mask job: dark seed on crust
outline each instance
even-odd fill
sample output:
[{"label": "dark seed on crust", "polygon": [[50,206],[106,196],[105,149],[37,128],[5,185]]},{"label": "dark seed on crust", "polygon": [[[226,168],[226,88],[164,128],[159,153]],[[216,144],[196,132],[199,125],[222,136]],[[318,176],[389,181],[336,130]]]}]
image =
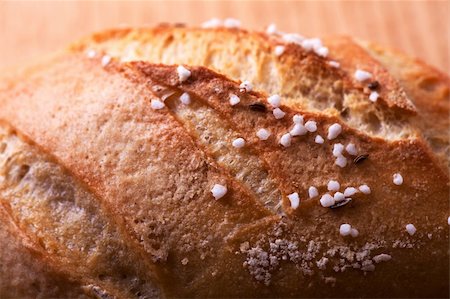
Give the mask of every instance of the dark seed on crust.
[{"label": "dark seed on crust", "polygon": [[354,164],[357,164],[362,162],[367,159],[369,155],[367,154],[361,154],[363,155],[359,155],[353,160]]},{"label": "dark seed on crust", "polygon": [[252,111],[262,112],[266,112],[267,109],[265,105],[261,103],[252,103],[254,104],[250,104],[249,107]]},{"label": "dark seed on crust", "polygon": [[371,90],[376,90],[379,86],[380,85],[378,81],[373,81],[368,84],[368,88]]},{"label": "dark seed on crust", "polygon": [[348,107],[344,107],[340,112],[340,115],[345,118],[347,118],[349,114],[349,109]]},{"label": "dark seed on crust", "polygon": [[353,200],[351,198],[347,198],[345,199],[340,201],[329,207],[332,209],[335,209],[346,205],[347,204]]}]

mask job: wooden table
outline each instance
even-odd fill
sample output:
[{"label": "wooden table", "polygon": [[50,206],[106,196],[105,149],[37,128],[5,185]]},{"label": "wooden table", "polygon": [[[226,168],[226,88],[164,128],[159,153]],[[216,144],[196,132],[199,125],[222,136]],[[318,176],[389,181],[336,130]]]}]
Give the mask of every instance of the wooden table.
[{"label": "wooden table", "polygon": [[71,41],[95,31],[122,24],[137,25],[149,24],[153,25],[163,22],[182,22],[193,25],[197,25],[204,21],[213,17],[232,17],[240,19],[246,28],[261,29],[273,22],[277,24],[280,30],[300,33],[307,36],[338,34],[348,34],[361,38],[375,41],[387,46],[399,49],[421,58],[444,72],[449,73],[449,48],[450,24],[449,1],[403,1],[365,2],[310,1],[306,2],[288,1],[267,1],[263,2],[249,1],[188,1],[116,2],[14,2],[0,2],[0,68],[25,62],[62,47]]}]

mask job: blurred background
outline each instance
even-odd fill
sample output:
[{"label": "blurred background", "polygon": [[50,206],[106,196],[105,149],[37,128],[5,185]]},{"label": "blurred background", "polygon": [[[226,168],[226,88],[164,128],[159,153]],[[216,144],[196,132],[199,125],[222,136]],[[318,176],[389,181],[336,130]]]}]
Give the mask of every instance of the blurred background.
[{"label": "blurred background", "polygon": [[68,43],[92,32],[112,27],[127,25],[137,26],[154,25],[164,22],[180,22],[192,25],[197,25],[213,17],[223,18],[232,17],[241,20],[243,27],[262,30],[270,23],[276,23],[280,31],[295,32],[308,36],[323,36],[335,34],[346,34],[376,42],[389,47],[401,50],[409,54],[420,58],[444,72],[449,74],[450,0],[438,1],[83,1],[0,1],[0,68],[16,65],[37,58],[41,55],[63,47]]}]

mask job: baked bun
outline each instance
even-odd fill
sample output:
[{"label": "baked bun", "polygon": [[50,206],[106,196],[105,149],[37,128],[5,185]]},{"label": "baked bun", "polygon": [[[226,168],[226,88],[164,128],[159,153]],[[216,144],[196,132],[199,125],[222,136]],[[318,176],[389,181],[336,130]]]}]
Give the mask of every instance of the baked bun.
[{"label": "baked bun", "polygon": [[97,297],[102,298],[233,297],[449,297],[449,138],[449,78],[423,63],[372,44],[345,37],[306,39],[296,35],[273,32],[269,34],[222,28],[191,28],[163,26],[151,29],[121,29],[102,32],[82,40],[32,66],[3,77],[0,84],[0,236],[8,241],[0,246],[0,294],[4,297]]}]

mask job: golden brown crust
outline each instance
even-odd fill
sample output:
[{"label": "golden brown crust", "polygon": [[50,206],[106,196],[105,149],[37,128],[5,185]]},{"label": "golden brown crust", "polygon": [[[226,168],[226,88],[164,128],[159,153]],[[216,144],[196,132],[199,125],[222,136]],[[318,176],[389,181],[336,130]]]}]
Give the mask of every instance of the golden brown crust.
[{"label": "golden brown crust", "polygon": [[[153,65],[141,62],[123,65],[114,61],[103,69],[99,59],[89,59],[77,54],[65,54],[57,57],[41,69],[34,70],[0,92],[1,118],[6,119],[47,151],[52,153],[81,180],[88,184],[125,224],[129,233],[140,243],[161,274],[159,285],[167,296],[203,297],[210,296],[291,296],[295,297],[328,296],[445,296],[448,286],[448,266],[440,260],[448,260],[446,223],[448,202],[448,176],[437,167],[426,144],[419,140],[389,141],[367,135],[344,124],[337,118],[323,113],[280,107],[287,113],[284,119],[276,120],[271,113],[255,112],[247,107],[253,102],[266,102],[265,96],[255,92],[241,94],[237,83],[201,67],[189,67],[193,75],[184,84],[179,83],[175,66]],[[228,165],[212,154],[211,145],[198,137],[175,107],[181,92],[190,92],[194,108],[209,107],[212,126],[196,130],[214,130],[215,126],[224,126],[248,140],[246,149],[258,156],[283,195],[283,210],[287,216],[281,218],[258,201],[249,182],[232,174]],[[313,184],[323,194],[330,179],[337,179],[344,187],[368,184],[373,192],[369,195],[357,194],[351,204],[336,210],[321,208],[318,198],[307,200],[307,188]],[[278,144],[279,135],[291,129],[293,113],[301,113],[305,118],[317,121],[319,134],[325,137],[327,128],[334,123],[342,123],[343,132],[337,140],[320,145],[314,143],[314,134],[294,138],[292,147],[284,148]],[[342,169],[333,164],[332,144],[354,142],[360,152],[369,153],[369,159],[358,165],[351,164]],[[150,108],[150,101],[159,97],[162,90],[175,91],[174,95],[166,100],[168,108],[156,111]],[[339,226],[347,222],[359,230],[360,236],[354,239],[339,236]],[[223,199],[214,201],[209,190],[217,182],[226,184],[229,191]],[[285,195],[298,191],[303,202],[297,210],[292,210]],[[255,137],[256,128],[269,128],[273,134],[265,143]],[[391,255],[393,260],[375,265],[372,258],[382,253]],[[229,93],[240,94],[241,102],[236,108],[228,105]],[[401,187],[392,184],[392,175],[396,172],[403,173],[405,181]],[[419,231],[412,237],[406,233],[404,226],[413,222]],[[317,265],[323,257],[329,260],[323,271]],[[437,275],[430,275],[424,268],[433,269]],[[387,278],[392,287],[383,289]],[[213,122],[212,116],[223,120],[218,123]],[[405,289],[404,285],[416,286]]]},{"label": "golden brown crust", "polygon": [[[246,97],[241,97],[242,106],[236,108],[225,105],[228,93],[237,93],[236,86],[232,87],[219,83],[210,73],[200,69],[191,69],[193,73],[190,80],[180,88],[201,99],[208,99],[208,103],[220,114],[221,118],[232,122],[251,147],[255,147],[260,156],[264,158],[271,172],[276,176],[285,195],[295,191],[306,195],[309,184],[317,186],[323,193],[328,179],[333,177],[350,185],[366,183],[373,189],[369,202],[356,202],[351,211],[342,211],[342,214],[330,215],[317,206],[317,202],[306,202],[294,213],[295,221],[287,234],[294,240],[300,240],[302,236],[308,236],[307,240],[322,243],[308,234],[319,234],[326,239],[335,241],[332,236],[336,236],[337,228],[332,226],[347,221],[375,240],[388,243],[395,243],[395,238],[403,233],[403,221],[418,223],[422,212],[413,197],[419,198],[428,193],[435,195],[429,205],[437,204],[446,210],[448,191],[448,178],[443,172],[431,180],[426,179],[431,173],[425,169],[437,169],[425,144],[420,141],[404,141],[391,143],[362,135],[349,128],[343,129],[348,141],[338,140],[345,144],[349,141],[354,142],[361,151],[370,153],[370,160],[364,165],[351,167],[341,172],[332,167],[332,159],[327,159],[332,147],[314,145],[311,136],[307,139],[302,138],[290,148],[282,149],[275,139],[268,143],[262,143],[254,137],[254,130],[259,127],[271,128],[273,136],[279,136],[289,128],[292,114],[288,114],[283,120],[275,120],[271,114],[261,115],[250,112],[246,107],[255,100],[245,101]],[[393,288],[386,292],[378,289],[382,282],[382,277],[364,279],[366,293],[361,291],[357,283],[353,278],[353,286],[335,296],[354,296],[353,290],[358,289],[361,296],[385,296],[401,294],[402,290]],[[158,67],[136,64],[148,76],[155,79],[155,83],[169,82],[178,87],[176,73],[173,67]],[[312,118],[317,121],[319,126],[325,128],[337,120],[319,114],[302,112],[306,120]],[[392,183],[392,174],[396,172],[404,173],[414,179],[400,189]],[[422,285],[411,291],[410,296],[419,296],[426,291]],[[446,288],[443,280],[441,284],[430,286],[438,294]],[[315,287],[311,294],[304,290],[306,286],[302,289],[302,296],[311,296],[321,294]],[[291,286],[281,284],[283,290],[277,289],[275,294],[286,294]],[[445,256],[445,244],[437,242],[431,248],[441,248],[441,254]],[[401,280],[409,283],[416,278],[407,277],[408,273],[401,273]],[[282,274],[291,277],[290,283],[302,285],[287,271]],[[419,262],[421,267],[432,267],[429,260]],[[408,264],[408,257],[398,257],[397,262]],[[313,223],[323,223],[323,227],[320,233]],[[393,214],[389,215],[388,206],[394,205]],[[210,86],[220,87],[219,95]],[[245,234],[242,243],[250,236],[259,234]],[[386,279],[390,271],[386,269],[383,278]],[[321,295],[329,296],[331,290],[327,290]],[[289,202],[285,200],[285,209],[289,210]],[[432,214],[438,211],[428,206]],[[446,211],[439,218],[445,220]],[[319,133],[326,135],[319,127]],[[288,111],[287,107],[282,107],[283,111]],[[349,279],[342,274],[341,279]],[[397,251],[390,247],[389,252]],[[409,214],[411,210],[415,211],[413,215]],[[378,219],[384,219],[381,225]],[[291,290],[293,295],[299,292]],[[421,258],[415,257],[416,263]],[[412,196],[412,189],[416,193]],[[435,284],[428,279],[428,283]]]},{"label": "golden brown crust", "polygon": [[[330,56],[336,55],[344,59],[342,68],[336,68],[329,65],[329,59],[324,59],[294,43],[287,43],[278,35],[269,35],[242,30],[221,28],[215,29],[184,28],[165,26],[164,27],[114,30],[102,32],[72,45],[70,49],[74,51],[82,51],[95,50],[101,53],[106,53],[123,61],[143,60],[157,63],[199,65],[210,68],[231,78],[243,81],[248,80],[254,84],[256,88],[268,94],[281,94],[286,105],[316,111],[324,111],[331,115],[339,116],[341,120],[372,135],[391,139],[404,138],[417,135],[417,129],[414,124],[408,122],[408,116],[414,115],[414,108],[402,89],[379,62],[373,59],[351,40],[347,38],[338,38],[327,40],[335,53],[331,52]],[[368,100],[369,94],[364,91],[364,84],[355,81],[353,75],[357,67],[365,67],[374,73],[374,80],[379,80],[382,84],[382,94],[376,106]],[[285,46],[283,54],[279,56],[273,54],[277,45]],[[349,44],[341,48],[344,41]]]},{"label": "golden brown crust", "polygon": [[[436,159],[436,154],[409,120],[415,118],[413,108],[394,78],[382,66],[349,41],[348,48],[332,51],[342,62],[341,69],[333,70],[325,60],[294,45],[287,45],[280,62],[270,53],[280,39],[238,30],[192,30],[168,27],[154,29],[109,31],[95,36],[50,59],[0,81],[0,117],[37,144],[22,151],[31,160],[51,152],[55,167],[70,169],[70,177],[58,173],[55,177],[88,193],[75,201],[80,205],[92,203],[92,223],[105,222],[100,238],[89,225],[79,231],[94,232],[89,236],[73,235],[78,245],[95,238],[105,241],[105,250],[96,257],[101,260],[112,258],[98,265],[80,257],[80,265],[73,265],[73,257],[64,247],[64,240],[56,244],[61,253],[43,252],[58,271],[64,269],[61,256],[67,258],[68,271],[76,279],[90,284],[91,296],[98,284],[109,293],[121,297],[144,296],[122,289],[128,280],[116,279],[123,266],[140,280],[151,280],[161,292],[160,296],[177,297],[448,297],[448,218],[449,176]],[[192,72],[187,81],[180,83],[175,66],[140,62],[121,63],[117,58],[102,67],[101,56],[87,58],[84,51],[90,47],[124,59],[123,48],[135,44],[135,50],[145,52],[124,61],[146,56],[156,62],[198,62],[222,71],[232,79],[203,67],[185,66]],[[320,196],[308,200],[308,187],[317,186],[320,195],[326,193],[329,180],[339,180],[341,193],[347,187],[370,186],[371,194],[357,193],[349,204],[337,209],[323,208],[319,202]],[[371,106],[361,85],[353,82],[352,73],[363,62],[381,80],[383,101]],[[237,81],[250,76],[256,85],[270,93],[278,91],[287,99],[280,108],[287,114],[281,119],[274,118],[265,93],[241,91]],[[356,116],[364,117],[366,108],[379,117],[379,125],[395,131],[391,136],[386,131],[376,133],[343,117],[335,106],[338,102]],[[293,138],[289,147],[279,145],[280,137],[292,128],[294,113],[317,122],[317,131]],[[335,143],[354,143],[359,154],[370,154],[362,163],[352,163],[354,157],[344,152],[348,165],[342,168],[334,164],[333,147]],[[60,225],[44,219],[39,208],[22,217],[18,207],[10,210],[17,224],[36,217],[38,224],[52,228]],[[16,192],[28,192],[0,178],[0,202],[10,204]],[[199,40],[213,48],[208,58],[179,50],[184,41],[188,46],[199,45]],[[338,229],[344,222],[359,230],[358,237],[341,236]],[[216,201],[210,191],[215,183],[227,185],[228,193]],[[342,125],[342,132],[336,139],[327,140],[327,130],[334,123]],[[110,268],[108,283],[92,275],[100,268]],[[324,103],[313,95],[324,90],[331,98],[323,110],[317,108]],[[294,210],[286,196],[294,192],[300,195],[300,206]],[[255,135],[259,128],[267,128],[272,134],[265,142]],[[237,149],[230,145],[236,137],[244,137],[245,148]],[[2,167],[10,170],[22,157],[14,155]],[[28,231],[30,237],[42,236],[44,244],[57,232],[39,234]],[[151,100],[163,100],[166,106],[160,110],[151,109]],[[400,186],[393,184],[394,173],[401,173],[405,181]],[[191,104],[183,105],[179,98],[182,93],[190,94]],[[238,95],[241,102],[234,107],[229,104],[230,94]],[[411,237],[404,227],[413,223],[418,231]],[[317,133],[325,138],[324,145],[314,142]],[[226,57],[235,57],[237,61],[223,65]],[[267,108],[256,111],[250,107],[256,103]],[[115,254],[131,259],[120,262],[114,258]],[[38,185],[33,194],[45,191],[44,185]],[[249,65],[235,66],[247,56]],[[15,196],[19,204],[29,197]],[[341,81],[338,88],[329,88],[336,81]],[[151,45],[155,57],[146,52]],[[81,268],[87,279],[77,275]],[[347,58],[357,52],[357,60]]]},{"label": "golden brown crust", "polygon": [[[289,106],[324,111],[331,115],[340,116],[342,121],[367,133],[384,138],[395,139],[421,135],[435,153],[444,170],[448,169],[449,143],[447,131],[448,126],[449,102],[448,98],[449,82],[445,75],[424,66],[405,56],[383,61],[383,57],[375,55],[377,51],[369,52],[370,48],[348,37],[333,37],[323,40],[331,52],[327,60],[337,60],[341,66],[337,69],[295,44],[286,44],[279,35],[270,35],[242,30],[220,28],[211,30],[178,27],[165,25],[157,28],[130,28],[111,30],[96,34],[71,46],[71,50],[82,51],[93,49],[107,53],[123,61],[134,60],[143,60],[159,63],[181,63],[206,66],[235,79],[252,81],[257,88],[270,94],[277,93],[283,95],[284,103]],[[355,80],[353,75],[356,69],[362,69],[370,72],[379,85],[376,90],[381,96],[375,105],[368,100],[369,91],[366,85]],[[276,45],[285,45],[285,51],[279,58],[273,52]],[[424,82],[434,81],[436,90],[425,91]],[[429,99],[442,99],[435,105],[429,105]],[[417,115],[415,105],[424,112]],[[440,119],[436,124],[433,119]],[[234,57],[231,63],[229,57]],[[408,92],[409,99],[404,90]]]}]

